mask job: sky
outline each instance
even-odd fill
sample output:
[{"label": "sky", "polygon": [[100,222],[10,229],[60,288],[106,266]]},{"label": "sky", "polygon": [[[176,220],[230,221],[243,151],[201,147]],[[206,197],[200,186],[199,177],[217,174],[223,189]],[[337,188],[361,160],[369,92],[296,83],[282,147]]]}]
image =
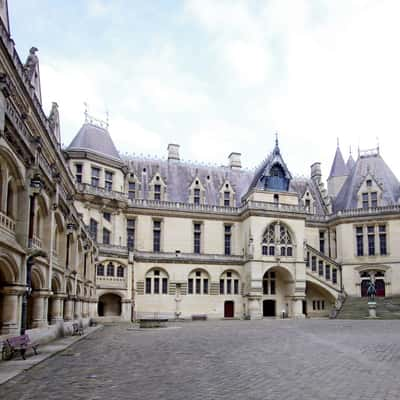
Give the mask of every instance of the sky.
[{"label": "sky", "polygon": [[338,141],[346,160],[351,146],[355,159],[359,150],[375,148],[379,142],[381,155],[400,178],[399,136],[400,78],[399,24],[400,4],[397,0],[103,0],[10,0],[11,33],[23,62],[33,44],[39,49],[43,105],[47,115],[54,100],[59,104],[63,144],[68,145],[84,121],[85,101],[92,116],[104,120],[109,112],[109,131],[120,153],[166,157],[168,143],[179,143],[182,159],[226,166],[228,155],[233,151],[242,153],[242,165],[253,169],[272,151],[277,131],[281,152],[293,176],[309,176],[311,163],[321,161],[324,179],[328,176]]}]

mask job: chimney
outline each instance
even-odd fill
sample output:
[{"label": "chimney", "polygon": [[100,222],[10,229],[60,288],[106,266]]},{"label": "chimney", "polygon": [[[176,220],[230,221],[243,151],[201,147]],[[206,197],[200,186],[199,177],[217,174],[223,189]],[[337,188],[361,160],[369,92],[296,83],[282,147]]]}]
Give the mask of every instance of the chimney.
[{"label": "chimney", "polygon": [[232,169],[240,169],[242,165],[241,164],[241,153],[233,152],[228,156],[229,166]]},{"label": "chimney", "polygon": [[311,179],[316,182],[318,183],[321,181],[322,175],[321,168],[321,164],[320,162],[316,162],[311,165]]},{"label": "chimney", "polygon": [[168,160],[175,160],[179,161],[180,160],[179,151],[180,145],[176,144],[169,144],[167,148],[168,152]]}]

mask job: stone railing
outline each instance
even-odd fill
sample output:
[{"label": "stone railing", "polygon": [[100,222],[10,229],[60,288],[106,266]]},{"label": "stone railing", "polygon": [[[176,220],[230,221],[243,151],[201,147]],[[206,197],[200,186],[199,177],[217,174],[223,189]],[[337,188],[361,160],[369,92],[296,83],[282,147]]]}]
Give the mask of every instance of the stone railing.
[{"label": "stone railing", "polygon": [[0,226],[10,233],[15,233],[15,223],[13,219],[4,214],[5,213],[0,212]]},{"label": "stone railing", "polygon": [[128,254],[128,250],[127,246],[123,246],[108,244],[104,244],[98,243],[97,245],[101,254],[108,254],[106,255],[113,254],[127,256]]},{"label": "stone railing", "polygon": [[42,242],[40,238],[35,235],[33,235],[31,243],[31,245],[30,247],[38,249],[42,249]]},{"label": "stone railing", "polygon": [[326,284],[331,288],[337,291],[341,291],[341,266],[329,257],[323,254],[314,248],[306,244],[306,252],[305,256],[306,272],[312,275],[319,281]]},{"label": "stone railing", "polygon": [[216,264],[244,264],[246,259],[242,256],[232,255],[206,254],[183,253],[177,252],[161,252],[157,253],[153,252],[139,251],[135,250],[134,255],[134,259],[138,261],[147,261],[145,260],[160,262],[177,262],[175,263],[184,262],[203,263]]},{"label": "stone railing", "polygon": [[127,280],[125,277],[107,276],[96,276],[96,282],[98,287],[100,288],[105,287],[110,288],[114,288],[125,289],[127,286]]},{"label": "stone railing", "polygon": [[109,191],[105,189],[100,187],[96,187],[85,183],[79,183],[78,182],[77,187],[78,192],[103,197],[110,199],[115,199],[121,201],[128,201],[128,197],[125,193],[114,191]]}]

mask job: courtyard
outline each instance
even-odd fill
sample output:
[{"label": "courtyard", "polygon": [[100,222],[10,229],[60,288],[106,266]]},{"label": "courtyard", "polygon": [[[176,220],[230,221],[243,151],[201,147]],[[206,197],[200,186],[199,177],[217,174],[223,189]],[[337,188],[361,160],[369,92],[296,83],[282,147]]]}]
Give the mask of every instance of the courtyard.
[{"label": "courtyard", "polygon": [[262,320],[258,321],[217,321],[176,323],[160,329],[140,329],[128,323],[106,326],[62,352],[13,379],[0,387],[0,398],[10,400],[41,399],[164,399],[272,399],[299,400],[306,399],[381,400],[398,399],[400,391],[400,357],[399,322],[395,321],[286,320]]}]

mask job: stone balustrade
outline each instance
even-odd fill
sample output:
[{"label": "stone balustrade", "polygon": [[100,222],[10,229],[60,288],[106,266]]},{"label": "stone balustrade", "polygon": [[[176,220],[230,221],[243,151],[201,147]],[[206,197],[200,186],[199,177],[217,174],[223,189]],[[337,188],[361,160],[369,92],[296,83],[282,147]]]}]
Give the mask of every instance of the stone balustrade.
[{"label": "stone balustrade", "polygon": [[96,281],[98,288],[109,288],[126,289],[127,285],[127,279],[126,277],[106,276],[96,276]]},{"label": "stone balustrade", "polygon": [[13,219],[4,214],[5,213],[0,212],[0,226],[7,231],[14,234],[15,232],[15,223]]}]

